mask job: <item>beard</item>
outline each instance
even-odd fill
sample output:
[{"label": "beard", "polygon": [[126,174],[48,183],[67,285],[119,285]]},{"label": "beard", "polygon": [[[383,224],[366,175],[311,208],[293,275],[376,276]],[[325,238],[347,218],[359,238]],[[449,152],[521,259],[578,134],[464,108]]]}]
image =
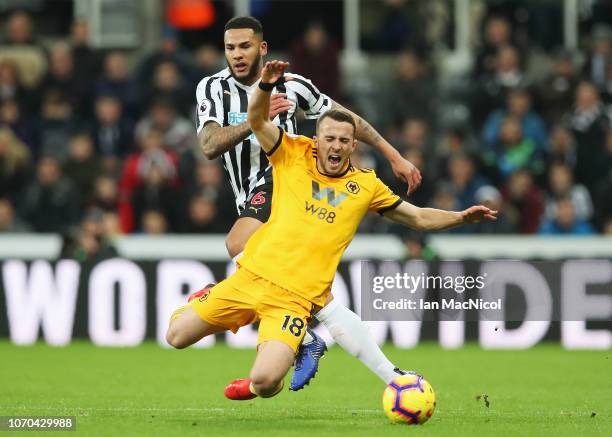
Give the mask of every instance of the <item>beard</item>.
[{"label": "beard", "polygon": [[262,57],[258,51],[257,55],[247,73],[244,77],[239,77],[235,74],[233,69],[230,63],[226,57],[226,62],[229,68],[230,73],[235,80],[240,83],[247,85],[251,82],[258,76],[258,72]]}]

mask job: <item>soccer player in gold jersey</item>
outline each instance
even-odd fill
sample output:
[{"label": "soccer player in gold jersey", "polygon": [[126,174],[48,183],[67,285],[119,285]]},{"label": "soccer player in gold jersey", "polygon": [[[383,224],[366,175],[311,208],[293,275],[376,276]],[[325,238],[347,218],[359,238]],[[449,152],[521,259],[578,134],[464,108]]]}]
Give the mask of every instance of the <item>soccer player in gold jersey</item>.
[{"label": "soccer player in gold jersey", "polygon": [[239,400],[273,396],[282,390],[284,377],[291,366],[312,312],[325,304],[341,256],[352,239],[363,216],[369,211],[375,211],[396,222],[418,230],[439,230],[463,224],[479,222],[484,219],[495,220],[497,212],[482,206],[474,206],[458,213],[427,208],[418,208],[400,199],[370,170],[351,166],[350,157],[356,146],[354,118],[346,112],[337,110],[326,111],[318,120],[316,137],[312,139],[288,134],[269,120],[270,93],[275,84],[292,78],[282,76],[289,63],[278,61],[265,63],[259,86],[251,98],[248,109],[248,122],[272,164],[274,181],[272,208],[269,220],[255,232],[248,242],[234,274],[214,287],[211,292],[193,300],[173,314],[167,334],[167,342],[177,348],[184,348],[208,335],[228,330],[235,332],[242,326],[259,321],[258,351],[249,378],[235,380],[224,390],[227,398]]}]

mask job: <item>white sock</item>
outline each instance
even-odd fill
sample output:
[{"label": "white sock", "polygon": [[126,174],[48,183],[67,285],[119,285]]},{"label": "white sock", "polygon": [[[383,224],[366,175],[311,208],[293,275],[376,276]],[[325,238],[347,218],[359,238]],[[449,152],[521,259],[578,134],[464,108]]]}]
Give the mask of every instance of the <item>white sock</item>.
[{"label": "white sock", "polygon": [[395,366],[388,360],[374,340],[371,337],[367,325],[353,312],[346,307],[333,300],[314,316],[327,328],[334,339],[343,349],[363,362],[368,368],[382,379],[385,383],[389,383],[399,375],[393,371]]},{"label": "white sock", "polygon": [[314,341],[314,339],[306,330],[306,332],[303,339],[302,344],[305,345],[306,345]]}]

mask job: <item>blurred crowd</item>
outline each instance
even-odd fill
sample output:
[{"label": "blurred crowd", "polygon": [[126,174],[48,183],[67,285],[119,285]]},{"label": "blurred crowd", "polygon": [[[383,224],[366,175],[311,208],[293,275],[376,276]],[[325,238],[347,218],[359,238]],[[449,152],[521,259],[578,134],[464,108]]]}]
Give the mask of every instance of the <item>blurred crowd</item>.
[{"label": "blurred crowd", "polygon": [[[470,75],[454,83],[454,89],[440,90],[431,60],[418,55],[415,50],[406,49],[398,55],[395,76],[389,81],[381,109],[386,111],[385,134],[402,152],[405,157],[418,165],[424,176],[423,187],[409,200],[418,205],[453,210],[463,209],[473,204],[484,204],[499,211],[499,220],[448,231],[454,233],[474,233],[568,235],[612,234],[612,35],[609,28],[599,27],[589,36],[587,49],[579,55],[561,50],[554,52],[541,79],[534,79],[526,69],[538,55],[518,43],[510,20],[503,16],[492,15],[484,22],[483,39]],[[461,116],[449,117],[444,107],[460,108]],[[397,191],[402,189],[389,174],[386,179]]]},{"label": "blurred crowd", "polygon": [[[65,235],[64,255],[82,258],[113,252],[112,240],[124,233],[227,233],[236,216],[233,196],[219,161],[206,161],[198,150],[194,119],[195,89],[198,80],[224,67],[224,58],[215,41],[188,52],[182,48],[175,30],[165,29],[158,49],[136,60],[122,50],[96,50],[89,46],[87,22],[75,20],[67,39],[47,45],[40,44],[29,15],[17,11],[5,22],[5,36],[0,47],[0,232],[45,232]],[[422,169],[423,186],[407,200],[417,205],[456,210],[478,203],[500,210],[498,221],[449,231],[466,233],[583,235],[599,233],[612,234],[612,38],[607,29],[591,33],[580,63],[573,53],[557,52],[545,80],[533,80],[526,68],[533,54],[515,39],[512,23],[505,16],[490,15],[486,20],[472,73],[451,90],[442,90],[434,60],[409,44],[400,45],[393,57],[394,69],[384,80],[376,80],[376,98],[370,101],[379,116],[375,126],[409,160]],[[294,71],[312,79],[321,90],[360,113],[359,101],[343,92],[339,63],[340,46],[319,22],[313,22],[287,53]],[[392,175],[387,164],[367,147],[359,147],[355,157],[356,166],[373,167],[399,195],[407,188]],[[404,232],[372,216],[363,223],[361,232]],[[461,107],[466,115],[450,121],[442,115],[448,107]],[[409,234],[408,238],[421,243],[423,236]]]}]

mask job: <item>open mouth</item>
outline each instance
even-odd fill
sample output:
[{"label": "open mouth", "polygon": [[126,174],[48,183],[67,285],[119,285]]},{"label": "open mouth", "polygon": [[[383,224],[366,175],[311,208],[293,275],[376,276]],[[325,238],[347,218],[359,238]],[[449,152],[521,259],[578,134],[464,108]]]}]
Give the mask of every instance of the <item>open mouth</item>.
[{"label": "open mouth", "polygon": [[336,168],[340,165],[341,161],[341,156],[336,154],[330,154],[328,157],[328,161],[331,167],[335,169]]},{"label": "open mouth", "polygon": [[246,71],[248,66],[246,63],[241,62],[234,65],[234,71],[238,73],[242,73]]}]

